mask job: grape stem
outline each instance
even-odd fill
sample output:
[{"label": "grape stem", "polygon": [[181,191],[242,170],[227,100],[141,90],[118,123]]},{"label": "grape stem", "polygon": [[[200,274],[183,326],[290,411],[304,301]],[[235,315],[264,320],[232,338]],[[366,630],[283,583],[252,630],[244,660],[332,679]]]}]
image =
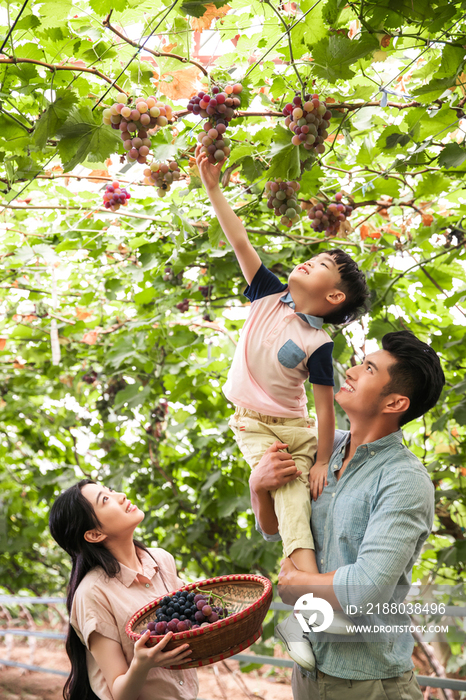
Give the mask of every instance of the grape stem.
[{"label": "grape stem", "polygon": [[[167,52],[159,51],[144,47],[144,50],[156,57],[162,57],[175,59],[183,63],[189,63],[194,65],[200,69],[203,74],[209,77],[208,70],[199,63],[191,59],[175,54]],[[120,38],[124,40],[127,43],[136,48],[142,48],[142,46],[137,42],[128,38],[114,27],[110,22],[110,17],[113,11],[113,9],[102,22],[103,26],[107,28]]]},{"label": "grape stem", "polygon": [[117,84],[113,84],[112,79],[105,75],[95,68],[90,68],[81,66],[65,64],[66,65],[58,64],[51,64],[38,60],[26,58],[6,57],[8,58],[0,58],[0,64],[7,64],[28,63],[41,66],[46,68],[53,72],[60,70],[65,70],[85,72],[90,73],[99,77],[115,87],[120,93],[123,93],[129,97],[129,94]]}]

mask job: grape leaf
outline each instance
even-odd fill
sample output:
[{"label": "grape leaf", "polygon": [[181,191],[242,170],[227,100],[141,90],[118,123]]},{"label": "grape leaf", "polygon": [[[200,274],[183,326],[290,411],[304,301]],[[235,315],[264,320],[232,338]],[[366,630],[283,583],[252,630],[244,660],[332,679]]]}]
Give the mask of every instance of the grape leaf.
[{"label": "grape leaf", "polygon": [[299,153],[299,148],[291,144],[284,148],[271,159],[269,168],[266,172],[269,180],[279,177],[284,179],[293,180],[299,177],[301,171]]},{"label": "grape leaf", "polygon": [[444,78],[433,78],[428,84],[416,89],[413,93],[415,97],[420,98],[419,101],[426,103],[430,102],[436,99],[445,92],[446,89],[456,84],[456,75]]},{"label": "grape leaf", "polygon": [[384,149],[390,150],[398,146],[405,146],[410,140],[410,136],[407,134],[400,131],[398,127],[394,126],[386,127],[378,139],[376,144],[379,148]]},{"label": "grape leaf", "polygon": [[437,75],[439,77],[444,75],[449,77],[458,75],[465,61],[465,49],[459,46],[451,46],[446,44],[442,52],[442,60]]},{"label": "grape leaf", "polygon": [[312,55],[315,65],[314,71],[316,75],[334,84],[338,80],[351,78],[354,74],[349,68],[349,65],[366,56],[379,47],[379,43],[374,36],[365,34],[358,40],[351,40],[346,37],[338,35],[333,35],[318,42],[313,48]]},{"label": "grape leaf", "polygon": [[96,115],[88,106],[83,106],[72,111],[65,123],[57,129],[57,134],[61,137],[58,146],[60,155],[63,161],[63,168],[70,171],[78,164],[87,159],[100,162],[119,150],[121,142],[118,132],[100,123],[100,114]]},{"label": "grape leaf", "polygon": [[222,237],[223,232],[219,222],[215,217],[211,222],[208,228],[207,233],[209,238],[210,244],[213,249],[217,248]]},{"label": "grape leaf", "polygon": [[434,195],[440,194],[449,190],[450,181],[448,177],[439,173],[427,173],[422,179],[417,186],[415,193],[416,198],[426,197],[429,199]]},{"label": "grape leaf", "polygon": [[438,161],[440,166],[448,168],[455,168],[461,166],[466,159],[466,149],[461,147],[456,143],[447,144],[440,154]]},{"label": "grape leaf", "polygon": [[70,111],[78,100],[77,96],[72,91],[59,91],[55,101],[49,105],[38,121],[34,131],[34,139],[37,146],[40,149],[44,148],[47,139],[55,135],[59,126],[65,123]]},{"label": "grape leaf", "polygon": [[322,12],[323,18],[328,25],[333,26],[337,24],[339,16],[347,3],[343,0],[328,0],[323,7]]},{"label": "grape leaf", "polygon": [[193,17],[202,17],[205,13],[208,5],[214,4],[217,8],[221,7],[226,4],[227,4],[228,0],[186,0],[181,6],[181,10],[187,14]]},{"label": "grape leaf", "polygon": [[128,6],[127,0],[88,0],[91,7],[98,15],[102,16],[106,14],[112,10],[119,11],[123,12]]},{"label": "grape leaf", "polygon": [[69,0],[44,0],[39,11],[42,29],[48,29],[57,27],[66,26],[69,15],[73,9],[73,3]]}]

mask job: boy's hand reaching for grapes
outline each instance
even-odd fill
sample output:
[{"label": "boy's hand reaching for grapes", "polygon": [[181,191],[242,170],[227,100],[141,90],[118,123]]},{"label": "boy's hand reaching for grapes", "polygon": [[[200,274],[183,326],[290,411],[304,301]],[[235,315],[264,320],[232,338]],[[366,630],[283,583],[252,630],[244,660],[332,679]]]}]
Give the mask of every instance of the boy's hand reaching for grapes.
[{"label": "boy's hand reaching for grapes", "polygon": [[309,477],[311,496],[313,500],[316,500],[322,493],[324,487],[328,485],[327,477],[328,467],[328,463],[316,462],[310,470]]},{"label": "boy's hand reaching for grapes", "polygon": [[226,159],[225,159],[214,164],[210,163],[206,154],[201,151],[202,147],[199,143],[195,150],[196,163],[198,167],[201,179],[205,187],[208,192],[214,190],[219,185],[221,169]]}]

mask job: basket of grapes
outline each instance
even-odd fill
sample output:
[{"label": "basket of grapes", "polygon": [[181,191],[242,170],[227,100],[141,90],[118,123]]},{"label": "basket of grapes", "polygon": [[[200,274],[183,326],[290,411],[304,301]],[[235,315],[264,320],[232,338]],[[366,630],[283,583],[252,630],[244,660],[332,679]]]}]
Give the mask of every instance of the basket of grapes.
[{"label": "basket of grapes", "polygon": [[254,643],[262,634],[262,623],[272,600],[272,584],[266,577],[248,574],[238,574],[218,577],[187,585],[177,591],[158,598],[135,613],[126,626],[126,633],[133,641],[137,641],[148,629],[152,632],[147,645],[153,646],[162,640],[165,634],[173,632],[172,638],[165,648],[166,651],[188,643],[192,651],[190,659],[181,665],[171,668],[182,669],[204,666],[225,659],[238,653]]}]

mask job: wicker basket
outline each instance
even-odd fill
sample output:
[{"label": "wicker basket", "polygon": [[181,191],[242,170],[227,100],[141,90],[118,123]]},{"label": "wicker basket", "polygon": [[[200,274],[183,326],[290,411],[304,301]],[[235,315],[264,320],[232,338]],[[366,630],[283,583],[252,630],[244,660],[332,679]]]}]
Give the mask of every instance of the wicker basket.
[{"label": "wicker basket", "polygon": [[[226,618],[197,629],[175,633],[165,649],[166,651],[188,643],[193,652],[187,663],[169,668],[183,669],[204,666],[227,658],[245,649],[257,640],[262,632],[262,623],[272,600],[272,584],[267,578],[256,575],[243,574],[217,577],[184,586],[181,591],[212,591],[218,595],[224,596],[225,605],[232,614]],[[148,622],[156,620],[156,611],[165,595],[172,595],[175,591],[161,596],[135,613],[126,626],[126,633],[133,641],[137,641],[145,630]],[[164,635],[151,635],[148,646],[153,646],[162,640]]]}]

